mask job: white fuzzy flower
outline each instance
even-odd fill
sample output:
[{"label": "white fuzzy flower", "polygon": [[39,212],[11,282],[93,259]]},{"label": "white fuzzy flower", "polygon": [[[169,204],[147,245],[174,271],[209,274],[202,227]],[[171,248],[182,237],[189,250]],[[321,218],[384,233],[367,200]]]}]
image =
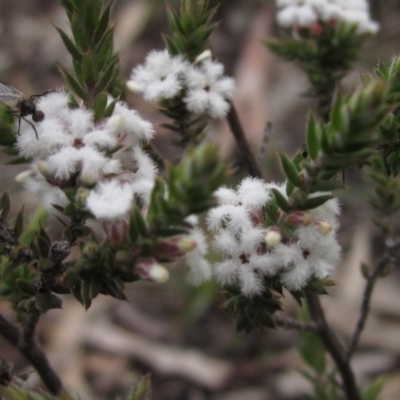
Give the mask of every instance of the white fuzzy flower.
[{"label": "white fuzzy flower", "polygon": [[132,151],[132,155],[135,165],[135,171],[132,186],[136,196],[140,197],[144,205],[148,205],[150,200],[150,196],[153,188],[157,173],[157,169],[154,163],[150,157],[145,153],[142,150],[138,145]]},{"label": "white fuzzy flower", "polygon": [[131,134],[140,141],[147,142],[153,138],[154,132],[153,126],[150,122],[143,119],[140,116],[135,110],[129,109],[126,103],[122,102],[118,102],[116,103],[113,115],[110,119],[114,117],[120,118],[119,128],[117,130],[112,124],[108,125],[112,129],[113,133],[119,134],[124,133]]},{"label": "white fuzzy flower", "polygon": [[198,66],[191,66],[185,70],[185,85],[187,89],[186,95],[184,101],[188,109],[192,112],[200,114],[207,113],[213,118],[221,118],[225,117],[229,110],[229,101],[232,97],[235,86],[233,78],[223,76],[223,65],[208,59]]},{"label": "white fuzzy flower", "polygon": [[148,55],[144,64],[137,67],[132,71],[131,77],[126,86],[134,92],[141,92],[146,100],[153,102],[172,98],[178,94],[182,88],[182,84],[181,75],[188,66],[188,63],[183,60],[180,56],[171,57],[167,51],[151,51]]},{"label": "white fuzzy flower", "polygon": [[259,208],[264,206],[270,198],[271,194],[267,189],[267,185],[260,179],[247,177],[242,181],[238,187],[237,192],[237,197],[239,202],[246,208],[250,210],[254,210],[255,208]]},{"label": "white fuzzy flower", "polygon": [[96,188],[90,192],[86,202],[87,209],[93,214],[95,218],[110,220],[125,217],[131,208],[134,193],[130,184],[126,183],[122,184],[116,179],[109,180],[111,181],[100,182]]},{"label": "white fuzzy flower", "polygon": [[372,21],[369,12],[369,6],[367,0],[277,0],[278,11],[277,16],[278,24],[285,28],[295,28],[297,27],[308,28],[318,21],[325,22],[336,21],[340,23],[346,23],[357,24],[357,32],[361,34],[365,33],[374,34],[378,31],[379,26],[376,22]]},{"label": "white fuzzy flower", "polygon": [[[216,193],[216,197],[219,201],[220,205],[209,211],[207,218],[208,227],[214,232],[213,246],[223,257],[222,261],[215,263],[214,268],[216,278],[223,286],[238,285],[245,296],[252,296],[262,294],[264,277],[277,277],[288,290],[302,290],[312,278],[324,278],[330,275],[339,261],[340,255],[340,248],[336,241],[337,217],[340,209],[336,199],[330,200],[318,208],[309,211],[310,222],[293,225],[293,233],[290,238],[283,240],[279,226],[266,226],[264,219],[265,206],[274,199],[271,189],[279,190],[286,198],[286,185],[266,184],[259,179],[245,178],[235,190],[222,187]],[[276,232],[279,237],[266,239],[266,234]],[[319,196],[326,193],[316,193],[311,196]]]},{"label": "white fuzzy flower", "polygon": [[[115,186],[117,194],[121,194],[118,204],[122,203],[130,205],[134,194],[147,202],[155,180],[156,169],[150,158],[139,148],[139,143],[150,140],[153,135],[153,127],[149,122],[142,119],[136,111],[129,109],[125,103],[117,102],[111,117],[98,121],[94,120],[93,112],[84,108],[69,109],[69,96],[63,91],[49,94],[40,98],[37,107],[45,113],[45,119],[35,125],[39,138],[32,131],[32,127],[24,121],[17,139],[17,147],[21,155],[33,159],[32,174],[24,183],[29,189],[48,198],[43,191],[55,192],[49,189],[53,187],[62,194],[62,189],[70,186],[77,187],[96,188],[91,193],[89,202],[91,210],[96,217],[102,213],[99,209],[107,209],[98,205],[107,202],[108,191]],[[128,152],[132,143],[136,143],[132,152]],[[122,181],[121,176],[128,176],[126,182]],[[110,215],[114,215],[117,211],[111,208]],[[120,209],[123,215],[126,208],[121,206]],[[123,165],[131,160],[129,167]],[[117,175],[117,179],[109,179]],[[101,214],[106,215],[108,211]]]}]

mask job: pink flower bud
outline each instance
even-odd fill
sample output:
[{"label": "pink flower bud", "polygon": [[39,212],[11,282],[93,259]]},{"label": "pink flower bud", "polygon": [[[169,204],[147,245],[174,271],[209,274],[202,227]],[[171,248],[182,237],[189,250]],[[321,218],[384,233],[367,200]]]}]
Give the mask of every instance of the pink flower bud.
[{"label": "pink flower bud", "polygon": [[122,219],[108,220],[103,220],[103,228],[109,241],[115,244],[120,244],[124,243],[128,236],[129,230],[129,224],[127,219],[121,218]]},{"label": "pink flower bud", "polygon": [[171,237],[158,241],[154,254],[157,258],[166,260],[171,261],[177,260],[183,257],[187,253],[193,250],[197,247],[197,243],[189,237],[185,235],[179,235]]},{"label": "pink flower bud", "polygon": [[315,22],[310,28],[310,35],[315,37],[320,36],[323,32],[323,27],[320,22]]},{"label": "pink flower bud", "polygon": [[139,260],[136,265],[136,270],[140,277],[145,281],[152,283],[162,283],[166,282],[169,278],[169,273],[167,269],[161,265],[157,263],[155,259],[151,257],[147,257],[149,258],[144,258]]},{"label": "pink flower bud", "polygon": [[294,227],[307,226],[313,221],[313,218],[311,214],[307,212],[300,211],[296,211],[294,212],[289,214],[286,218],[286,222],[290,225]]}]

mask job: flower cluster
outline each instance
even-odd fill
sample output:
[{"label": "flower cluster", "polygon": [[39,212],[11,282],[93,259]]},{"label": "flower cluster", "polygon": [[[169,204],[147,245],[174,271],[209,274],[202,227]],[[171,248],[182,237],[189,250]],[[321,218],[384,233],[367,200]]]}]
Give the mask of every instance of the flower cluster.
[{"label": "flower cluster", "polygon": [[207,114],[216,119],[224,117],[229,109],[228,101],[232,98],[234,89],[234,80],[223,75],[224,71],[223,65],[208,58],[196,62],[192,64],[185,60],[180,56],[170,56],[167,51],[152,51],[148,55],[144,64],[135,68],[127,85],[130,90],[141,93],[145,99],[151,102],[159,102],[165,100],[170,100],[178,97],[182,99],[188,110],[196,114]]},{"label": "flower cluster", "polygon": [[265,205],[274,199],[270,189],[278,189],[284,196],[286,185],[267,184],[260,180],[246,177],[236,190],[222,188],[215,192],[220,205],[210,211],[207,218],[208,226],[215,233],[213,245],[223,256],[223,260],[214,264],[216,277],[223,286],[239,285],[243,294],[249,296],[262,294],[264,287],[264,278],[278,278],[283,286],[292,291],[302,290],[312,278],[325,278],[332,272],[339,260],[340,249],[335,236],[338,226],[336,218],[339,212],[337,199],[330,200],[321,206],[308,212],[295,212],[286,216],[284,222],[293,228],[293,235],[285,238],[279,226],[266,226],[264,219]]},{"label": "flower cluster", "polygon": [[140,117],[134,110],[130,110],[123,102],[117,102],[112,115],[95,123],[93,112],[83,107],[74,109],[69,108],[69,97],[64,91],[49,94],[41,98],[36,106],[46,114],[44,120],[34,125],[39,136],[37,139],[30,125],[23,120],[17,144],[20,155],[32,160],[32,169],[19,176],[19,181],[23,181],[28,189],[43,196],[44,205],[57,204],[63,206],[68,203],[64,190],[70,188],[83,190],[84,206],[95,218],[106,221],[116,221],[126,217],[129,212],[134,196],[146,204],[153,186],[156,169],[151,159],[141,148],[140,143],[151,139],[153,135],[152,125]]},{"label": "flower cluster", "polygon": [[[152,125],[140,117],[136,111],[129,109],[123,102],[117,102],[112,115],[95,123],[93,112],[83,107],[72,110],[68,105],[70,99],[64,91],[49,94],[41,98],[36,106],[46,114],[44,120],[34,125],[39,138],[28,122],[22,121],[17,146],[21,155],[32,160],[31,169],[20,174],[17,180],[24,184],[27,189],[43,197],[43,202],[49,209],[51,205],[66,206],[69,202],[65,192],[67,188],[77,190],[76,200],[82,208],[100,222],[109,241],[123,244],[129,234],[129,219],[134,199],[140,203],[143,214],[146,214],[157,171],[152,159],[143,151],[141,144],[151,139],[153,135]],[[191,268],[189,280],[197,284],[211,276],[211,268],[205,257],[208,249],[205,236],[197,226],[198,222],[195,216],[190,216],[187,221],[194,227],[188,234],[164,238],[158,242],[154,256],[139,260],[137,264],[137,271],[142,278],[151,282],[162,282],[168,278],[168,270],[157,261],[167,262],[184,260]]]},{"label": "flower cluster", "polygon": [[319,22],[332,23],[346,23],[357,24],[357,30],[359,34],[367,33],[372,34],[376,33],[379,27],[377,23],[371,20],[369,12],[368,2],[365,0],[277,0],[277,5],[279,9],[277,16],[278,24],[285,28],[293,28],[295,27],[308,28]]}]

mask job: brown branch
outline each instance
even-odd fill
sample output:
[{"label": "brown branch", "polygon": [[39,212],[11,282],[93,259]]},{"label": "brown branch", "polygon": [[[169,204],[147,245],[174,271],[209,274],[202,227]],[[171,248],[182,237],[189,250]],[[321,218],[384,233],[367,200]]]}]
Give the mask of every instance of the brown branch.
[{"label": "brown branch", "polygon": [[347,360],[350,360],[356,349],[360,339],[361,334],[365,326],[369,313],[373,290],[378,279],[389,263],[393,262],[396,258],[399,245],[399,241],[391,238],[385,238],[385,244],[386,250],[380,261],[372,273],[369,274],[364,290],[360,315],[350,344],[347,353]]},{"label": "brown branch", "polygon": [[35,344],[35,329],[41,315],[41,312],[35,308],[34,310],[30,311],[30,312],[27,316],[25,321],[24,322],[22,334],[20,340],[20,345],[27,347]]},{"label": "brown branch", "polygon": [[50,365],[45,355],[37,346],[33,339],[27,341],[22,339],[19,329],[9,322],[0,314],[0,334],[23,355],[36,370],[44,383],[50,392],[56,395],[60,393],[62,389],[62,384],[60,379]]},{"label": "brown branch", "polygon": [[317,324],[313,322],[304,322],[296,320],[291,318],[279,316],[280,315],[275,315],[274,320],[277,326],[287,329],[292,329],[302,331],[308,331],[317,332],[318,328]]},{"label": "brown branch", "polygon": [[361,397],[357,387],[356,380],[345,352],[342,346],[333,332],[328,325],[318,296],[311,294],[305,294],[310,314],[313,320],[318,325],[317,333],[322,342],[334,361],[337,367],[342,380],[344,393],[345,393],[347,400],[361,400]]},{"label": "brown branch", "polygon": [[230,106],[230,110],[227,116],[227,120],[231,131],[236,141],[238,149],[243,161],[247,167],[249,174],[253,177],[261,178],[263,177],[260,169],[255,157],[252,152],[249,144],[247,140],[242,126],[237,112],[233,103],[231,101]]}]

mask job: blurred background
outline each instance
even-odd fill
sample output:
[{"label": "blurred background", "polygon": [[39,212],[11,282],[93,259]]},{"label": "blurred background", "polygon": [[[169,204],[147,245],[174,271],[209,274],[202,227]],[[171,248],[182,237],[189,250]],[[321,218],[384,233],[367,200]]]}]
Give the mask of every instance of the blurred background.
[{"label": "blurred background", "polygon": [[[141,375],[151,373],[153,385],[151,400],[302,400],[311,387],[298,371],[305,367],[296,349],[297,332],[284,330],[256,332],[249,335],[235,333],[235,317],[218,308],[222,301],[218,288],[211,282],[197,288],[186,285],[185,271],[180,268],[175,270],[170,281],[161,287],[141,283],[127,287],[128,303],[100,296],[86,313],[78,303],[67,296],[63,298],[63,310],[50,312],[43,317],[38,327],[39,339],[65,386],[86,400],[111,399],[128,391]],[[214,56],[225,64],[226,72],[238,81],[235,102],[253,151],[260,156],[267,180],[280,181],[282,177],[275,154],[278,149],[294,154],[303,143],[304,127],[310,102],[303,94],[307,88],[306,78],[296,66],[283,62],[268,52],[261,40],[279,35],[274,20],[274,2],[267,0],[213,0],[212,5],[219,4],[217,19],[219,23],[211,39]],[[16,87],[30,95],[61,87],[62,83],[57,64],[69,67],[71,61],[54,26],[68,30],[66,15],[55,0],[0,0],[0,80]],[[346,183],[353,189],[339,194],[343,207],[340,236],[344,258],[334,277],[337,284],[324,299],[328,319],[345,343],[352,334],[358,315],[364,284],[360,271],[360,262],[374,265],[382,250],[382,242],[370,221],[371,211],[364,201],[369,189],[357,169],[346,171]],[[360,350],[354,359],[354,367],[360,383],[365,383],[382,374],[388,376],[381,400],[400,399],[400,296],[398,271],[393,271],[391,276],[378,282],[373,302],[371,315],[361,341]],[[169,33],[164,0],[117,0],[114,15],[116,26],[115,48],[121,52],[121,75],[128,80],[132,68],[143,61],[149,49],[163,49],[162,33]],[[400,2],[396,0],[373,0],[371,4],[372,15],[382,24],[379,34],[368,42],[360,60],[342,83],[349,90],[360,82],[360,73],[371,70],[379,60],[387,62],[400,51]],[[3,166],[8,160],[2,155],[0,190],[12,189],[14,213],[23,202],[26,206],[27,219],[41,203],[16,184],[13,179],[25,166]],[[137,96],[128,94],[126,101],[154,124],[157,130],[156,147],[168,157],[171,152],[168,133],[158,126],[165,118]],[[224,122],[210,126],[209,135],[220,142],[224,158],[237,168],[232,185],[247,173],[236,158],[235,145]],[[38,379],[22,357],[0,337],[0,354],[13,363],[15,373],[23,373],[30,385],[38,384]],[[297,316],[298,306],[288,297],[283,299],[286,315]],[[14,315],[5,302],[0,301],[0,312],[11,321]],[[50,219],[53,238],[59,234],[59,227]],[[168,0],[169,4],[176,7],[178,0]]]}]

